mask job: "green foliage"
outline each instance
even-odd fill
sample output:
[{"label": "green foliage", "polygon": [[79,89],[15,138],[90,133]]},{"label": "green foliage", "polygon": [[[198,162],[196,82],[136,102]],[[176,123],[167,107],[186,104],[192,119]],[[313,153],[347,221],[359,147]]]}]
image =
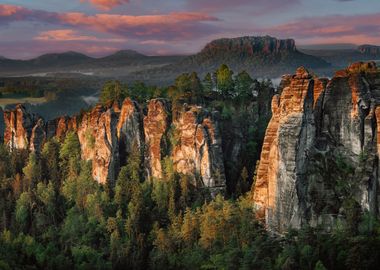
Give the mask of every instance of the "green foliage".
[{"label": "green foliage", "polygon": [[230,68],[226,65],[224,64],[220,66],[216,72],[216,76],[217,88],[221,93],[223,97],[228,98],[231,94],[231,93],[234,89],[234,81],[232,75],[233,75],[233,71],[229,69]]},{"label": "green foliage", "polygon": [[109,102],[118,101],[122,101],[127,95],[128,91],[125,85],[122,85],[121,82],[117,81],[108,81],[103,87],[100,94],[100,102],[104,104],[106,104]]}]

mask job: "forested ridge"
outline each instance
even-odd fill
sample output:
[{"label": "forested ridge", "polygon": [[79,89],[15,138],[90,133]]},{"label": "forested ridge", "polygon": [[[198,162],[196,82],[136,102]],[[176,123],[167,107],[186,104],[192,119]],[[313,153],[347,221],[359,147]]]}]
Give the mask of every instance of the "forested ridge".
[{"label": "forested ridge", "polygon": [[[18,150],[9,151],[6,145],[0,146],[0,269],[260,269],[377,269],[380,262],[380,225],[377,219],[357,209],[349,212],[345,223],[336,223],[331,229],[306,227],[298,231],[290,229],[284,236],[268,231],[256,217],[250,187],[255,180],[255,164],[258,158],[267,117],[258,120],[256,128],[247,129],[246,148],[242,158],[244,166],[240,166],[235,178],[230,177],[226,192],[213,197],[206,188],[196,188],[188,176],[176,173],[169,158],[163,158],[164,178],[157,182],[146,178],[141,161],[141,149],[135,147],[126,164],[121,168],[115,183],[102,185],[93,180],[91,172],[91,163],[82,160],[79,140],[75,132],[68,133],[62,141],[57,138],[52,138],[45,142],[41,153]],[[207,74],[204,79],[199,79],[196,73],[183,74],[177,78],[172,87],[166,88],[150,87],[138,82],[129,87],[119,82],[110,82],[105,85],[99,100],[104,104],[130,97],[141,102],[151,98],[162,97],[170,99],[174,108],[180,103],[199,104],[220,111],[223,122],[248,119],[243,112],[249,107],[249,101],[261,91],[271,97],[272,86],[269,81],[258,82],[244,72],[234,75],[227,66],[223,65],[213,74]]]}]

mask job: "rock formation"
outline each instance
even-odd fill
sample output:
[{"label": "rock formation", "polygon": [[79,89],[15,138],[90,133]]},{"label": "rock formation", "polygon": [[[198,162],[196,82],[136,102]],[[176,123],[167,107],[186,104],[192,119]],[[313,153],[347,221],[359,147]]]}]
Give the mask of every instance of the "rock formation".
[{"label": "rock formation", "polygon": [[4,114],[5,131],[4,132],[4,143],[10,150],[17,149],[28,149],[31,135],[35,122],[35,116],[27,113],[25,107],[21,105],[17,105],[13,111],[5,111]]},{"label": "rock formation", "polygon": [[257,209],[257,215],[266,221],[267,227],[280,232],[289,227],[298,228],[304,224],[331,226],[338,219],[343,219],[353,207],[346,207],[348,203],[356,202],[364,210],[377,214],[379,206],[377,202],[378,192],[378,156],[377,135],[379,130],[377,125],[380,99],[380,73],[374,63],[357,63],[342,71],[337,72],[331,81],[314,77],[304,68],[299,68],[295,75],[284,76],[281,85],[280,93],[273,98],[272,105],[273,116],[267,128],[256,178],[253,188],[253,199]]},{"label": "rock formation", "polygon": [[220,137],[215,114],[205,111],[202,107],[194,106],[189,107],[185,106],[177,119],[173,122],[174,126],[173,132],[171,135],[174,142],[172,157],[175,170],[180,173],[192,176],[194,180],[198,180],[202,183],[194,183],[202,187],[224,188],[225,184],[223,158]]},{"label": "rock formation", "polygon": [[147,114],[144,118],[144,129],[146,148],[145,160],[146,162],[145,167],[147,171],[148,178],[152,178],[161,179],[163,175],[162,167],[161,162],[163,157],[165,157],[161,154],[166,152],[168,146],[164,136],[167,132],[170,125],[170,110],[169,105],[167,101],[163,99],[153,99],[148,103],[147,110]]},{"label": "rock formation", "polygon": [[119,119],[117,125],[117,136],[119,140],[120,157],[122,163],[126,163],[129,155],[134,151],[138,150],[139,151],[141,150],[144,144],[143,132],[142,113],[138,103],[128,98],[124,100],[124,101],[120,110],[120,114]]},{"label": "rock formation", "polygon": [[94,179],[98,182],[104,184],[108,181],[112,184],[114,184],[116,179],[119,165],[119,154],[117,132],[117,115],[112,108],[107,109],[100,105],[97,105],[92,111],[83,115],[80,125],[78,127],[78,135],[81,147],[82,159],[87,160],[91,160],[92,164],[92,174]]},{"label": "rock formation", "polygon": [[[83,113],[79,116],[69,117],[65,116],[45,123],[42,119],[27,112],[24,107],[20,105],[14,110],[5,112],[4,117],[6,128],[4,134],[6,143],[10,150],[21,149],[40,152],[47,139],[55,137],[62,142],[69,131],[77,132],[80,144],[82,159],[92,162],[92,177],[98,182],[104,184],[108,182],[112,185],[115,183],[120,167],[126,164],[130,155],[135,151],[140,152],[147,178],[151,180],[163,180],[163,173],[162,162],[165,157],[171,158],[177,172],[191,176],[195,185],[212,188],[216,190],[225,189],[225,179],[221,139],[216,113],[209,113],[200,107],[193,106],[189,108],[185,105],[179,118],[173,122],[170,103],[164,99],[153,99],[147,103],[146,115],[137,103],[128,98],[121,105],[114,103],[106,106],[98,105],[88,112]],[[169,138],[171,131],[178,132],[180,144],[173,145]]]}]

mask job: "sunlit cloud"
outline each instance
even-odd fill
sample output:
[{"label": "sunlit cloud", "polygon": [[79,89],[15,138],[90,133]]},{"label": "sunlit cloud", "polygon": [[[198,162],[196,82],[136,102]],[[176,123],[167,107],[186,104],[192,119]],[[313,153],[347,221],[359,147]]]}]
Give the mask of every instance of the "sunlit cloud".
[{"label": "sunlit cloud", "polygon": [[109,10],[117,6],[128,3],[130,1],[128,0],[79,0],[82,2],[87,2],[91,4],[100,9],[107,10]]}]

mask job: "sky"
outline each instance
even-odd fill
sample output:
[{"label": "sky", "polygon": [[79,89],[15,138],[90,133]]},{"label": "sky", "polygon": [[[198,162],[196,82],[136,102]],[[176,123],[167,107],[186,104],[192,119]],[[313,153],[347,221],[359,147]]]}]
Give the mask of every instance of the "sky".
[{"label": "sky", "polygon": [[8,0],[0,0],[0,55],[8,58],[27,59],[46,53],[72,51],[76,51],[97,57],[107,55],[122,49],[131,49],[150,55],[192,54],[200,50],[213,39],[227,37],[270,35],[279,38],[294,38],[297,45],[344,43],[380,45],[380,0]]}]

